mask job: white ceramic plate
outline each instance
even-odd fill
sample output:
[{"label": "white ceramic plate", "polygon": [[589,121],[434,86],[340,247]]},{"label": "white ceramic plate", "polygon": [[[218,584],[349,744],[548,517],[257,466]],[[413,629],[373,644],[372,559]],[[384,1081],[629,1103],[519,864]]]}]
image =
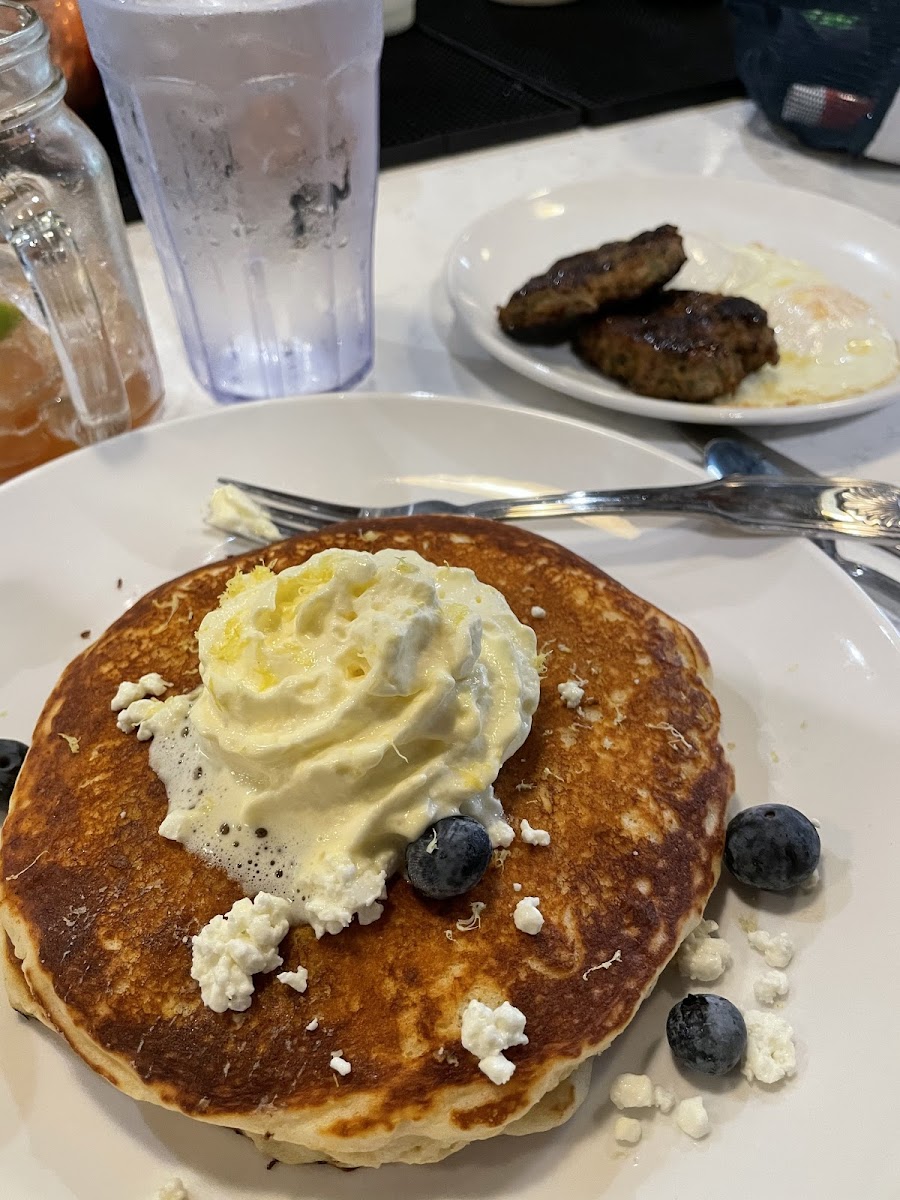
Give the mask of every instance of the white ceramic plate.
[{"label": "white ceramic plate", "polygon": [[[900,1187],[896,1137],[896,998],[900,991],[898,813],[894,803],[900,661],[897,639],[859,591],[818,552],[806,545],[725,535],[693,525],[645,520],[631,538],[580,522],[544,523],[542,527],[693,627],[711,654],[743,805],[774,798],[794,803],[822,821],[824,887],[809,896],[767,899],[756,915],[764,929],[787,929],[798,947],[785,1014],[797,1028],[799,1075],[783,1088],[751,1087],[739,1077],[710,1084],[678,1077],[662,1034],[667,1008],[685,988],[671,969],[620,1041],[598,1062],[591,1097],[570,1124],[550,1134],[482,1143],[436,1166],[345,1173],[322,1167],[273,1168],[241,1137],[123,1097],[84,1066],[58,1037],[15,1016],[0,998],[0,1194],[7,1200],[152,1200],[162,1183],[179,1174],[194,1200],[307,1197],[319,1200],[471,1200],[474,1196],[522,1200],[653,1200],[815,1196],[820,1200],[847,1200],[864,1189],[867,1200],[896,1200]],[[27,739],[45,696],[66,661],[143,591],[228,549],[198,518],[218,472],[348,502],[394,502],[438,492],[448,498],[561,488],[674,483],[696,478],[696,470],[627,438],[572,421],[485,404],[365,395],[247,406],[145,430],[60,461],[0,488],[4,552],[0,561],[0,735]],[[615,1146],[607,1090],[616,1072],[645,1070],[683,1097],[703,1092],[712,1119],[712,1136],[695,1145],[662,1115],[648,1116],[640,1146],[626,1152]],[[763,961],[749,950],[738,924],[748,901],[723,885],[710,905],[736,955],[721,990],[746,1006]]]},{"label": "white ceramic plate", "polygon": [[865,394],[841,400],[792,407],[762,408],[684,403],[641,396],[587,368],[567,347],[526,346],[508,339],[498,328],[496,310],[516,288],[560,257],[668,223],[719,242],[740,245],[755,242],[821,270],[830,280],[865,299],[896,339],[900,342],[900,228],[863,211],[815,194],[783,187],[722,178],[668,175],[606,178],[545,191],[513,201],[480,217],[457,241],[448,258],[448,287],[458,314],[482,346],[512,369],[555,390],[623,412],[664,419],[710,424],[794,424],[832,419],[868,411],[900,396],[900,379]]}]

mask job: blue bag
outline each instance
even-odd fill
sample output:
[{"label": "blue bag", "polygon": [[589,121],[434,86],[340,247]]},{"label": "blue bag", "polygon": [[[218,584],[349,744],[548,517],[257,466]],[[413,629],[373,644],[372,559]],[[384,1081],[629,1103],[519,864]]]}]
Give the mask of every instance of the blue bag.
[{"label": "blue bag", "polygon": [[749,94],[773,123],[784,126],[806,144],[819,149],[844,151],[900,163],[900,0],[841,0],[826,7],[811,7],[799,0],[724,0],[733,20],[737,71]]}]

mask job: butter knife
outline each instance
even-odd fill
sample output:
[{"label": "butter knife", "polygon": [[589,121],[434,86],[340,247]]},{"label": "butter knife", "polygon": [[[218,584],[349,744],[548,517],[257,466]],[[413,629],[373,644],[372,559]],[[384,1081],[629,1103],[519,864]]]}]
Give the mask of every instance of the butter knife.
[{"label": "butter knife", "polygon": [[[753,475],[788,475],[820,480],[824,477],[739,431],[730,431],[724,436],[720,428],[695,425],[682,425],[678,430],[703,456],[708,471],[719,479],[730,474]],[[887,612],[893,622],[900,628],[900,581],[869,566],[847,558],[830,538],[813,538],[813,543],[825,553],[877,603]],[[882,545],[878,548],[900,558],[900,548]]]}]

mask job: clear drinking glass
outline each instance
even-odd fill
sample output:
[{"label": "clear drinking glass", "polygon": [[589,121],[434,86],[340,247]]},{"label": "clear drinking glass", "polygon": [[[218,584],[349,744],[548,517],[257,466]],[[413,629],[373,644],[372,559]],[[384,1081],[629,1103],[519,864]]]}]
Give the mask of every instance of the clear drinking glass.
[{"label": "clear drinking glass", "polygon": [[62,102],[66,82],[49,57],[47,27],[29,7],[0,0],[0,481],[76,447],[98,441],[149,419],[162,401],[162,384],[131,260],[109,163],[99,142]]},{"label": "clear drinking glass", "polygon": [[382,0],[81,0],[91,50],[101,71],[136,195],[160,256],[192,367],[200,382],[221,399],[244,399],[341,388],[354,384],[370,369],[372,357],[371,257],[377,173],[377,71],[382,42]]}]

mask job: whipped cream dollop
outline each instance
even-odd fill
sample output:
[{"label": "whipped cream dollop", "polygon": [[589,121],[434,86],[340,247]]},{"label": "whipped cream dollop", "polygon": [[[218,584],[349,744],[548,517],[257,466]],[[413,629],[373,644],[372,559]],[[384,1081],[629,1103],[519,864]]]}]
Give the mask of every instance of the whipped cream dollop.
[{"label": "whipped cream dollop", "polygon": [[277,574],[262,565],[231,579],[216,609],[206,616],[197,632],[202,686],[186,707],[184,697],[172,697],[154,711],[150,764],[166,786],[170,808],[159,832],[226,870],[251,895],[264,890],[289,902],[291,923],[308,922],[318,935],[340,932],[355,916],[363,925],[379,917],[387,879],[399,866],[405,846],[436,820],[459,813],[483,822],[495,846],[508,844],[514,837],[492,788],[502,763],[525,742],[540,695],[535,632],[518,621],[499,591],[480,582],[471,570],[431,564],[414,552],[391,549],[370,553],[331,548]]}]

